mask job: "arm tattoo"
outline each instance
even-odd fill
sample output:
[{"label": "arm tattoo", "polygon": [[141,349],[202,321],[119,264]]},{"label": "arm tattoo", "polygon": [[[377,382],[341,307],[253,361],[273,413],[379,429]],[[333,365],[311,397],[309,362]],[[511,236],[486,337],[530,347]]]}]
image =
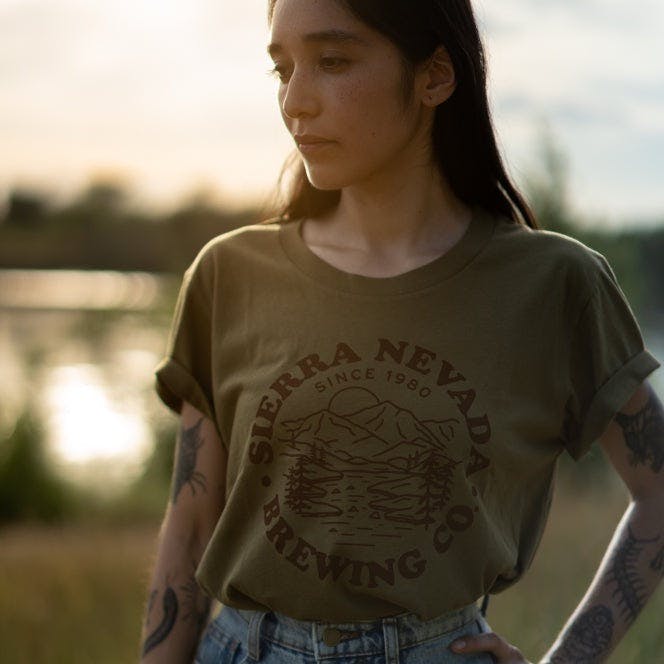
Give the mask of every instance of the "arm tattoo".
[{"label": "arm tattoo", "polygon": [[[150,651],[166,639],[172,630],[177,618],[178,608],[178,603],[177,596],[174,590],[170,586],[166,588],[162,602],[162,606],[164,614],[160,623],[156,628],[146,639],[143,648],[142,655],[144,656]],[[154,592],[150,599],[152,604],[154,600]]]},{"label": "arm tattoo", "polygon": [[664,410],[651,387],[648,401],[642,409],[633,415],[629,415],[619,412],[615,416],[615,420],[622,429],[626,443],[631,452],[630,462],[633,467],[639,464],[647,465],[657,474],[664,466]]},{"label": "arm tattoo", "polygon": [[664,546],[662,546],[659,551],[650,563],[650,568],[652,571],[664,576]]},{"label": "arm tattoo", "polygon": [[158,592],[155,588],[150,594],[146,609],[146,622],[148,621],[155,603]]},{"label": "arm tattoo", "polygon": [[610,645],[613,635],[614,621],[612,613],[608,607],[601,605],[592,607],[579,616],[574,622],[568,634],[565,638],[561,646],[551,660],[551,664],[565,664],[569,662],[576,664],[595,664]]},{"label": "arm tattoo", "polygon": [[637,570],[638,559],[645,545],[657,541],[659,537],[652,539],[640,539],[636,537],[628,525],[626,540],[621,543],[614,555],[609,572],[609,582],[616,585],[612,596],[616,598],[623,617],[628,624],[633,622],[645,604],[648,596],[643,580]]},{"label": "arm tattoo", "polygon": [[195,624],[199,634],[205,625],[208,617],[211,603],[210,598],[206,596],[202,589],[198,584],[195,578],[195,565],[186,583],[180,587],[184,594],[183,607],[183,620]]},{"label": "arm tattoo", "polygon": [[201,417],[195,426],[188,429],[182,427],[173,482],[172,502],[175,503],[180,492],[183,486],[188,485],[195,496],[197,486],[206,491],[206,481],[205,477],[202,473],[195,470],[198,451],[204,442],[200,435],[200,431],[203,420]]}]

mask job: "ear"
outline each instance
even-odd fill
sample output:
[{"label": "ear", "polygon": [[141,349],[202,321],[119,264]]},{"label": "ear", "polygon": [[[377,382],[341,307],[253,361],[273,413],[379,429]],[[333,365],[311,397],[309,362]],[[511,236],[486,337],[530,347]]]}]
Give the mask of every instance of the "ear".
[{"label": "ear", "polygon": [[422,73],[423,86],[422,84],[421,101],[425,106],[434,107],[443,103],[451,97],[456,87],[456,80],[454,68],[452,61],[447,50],[444,46],[439,46],[431,57],[426,61]]}]

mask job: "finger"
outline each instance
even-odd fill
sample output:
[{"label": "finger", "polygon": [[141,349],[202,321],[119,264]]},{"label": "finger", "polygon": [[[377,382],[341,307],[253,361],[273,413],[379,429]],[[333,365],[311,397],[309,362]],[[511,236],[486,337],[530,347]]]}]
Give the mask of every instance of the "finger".
[{"label": "finger", "polygon": [[514,650],[506,641],[494,633],[491,632],[478,635],[469,635],[461,637],[453,642],[450,647],[455,652],[466,653],[489,652],[500,659],[509,657],[513,654]]}]

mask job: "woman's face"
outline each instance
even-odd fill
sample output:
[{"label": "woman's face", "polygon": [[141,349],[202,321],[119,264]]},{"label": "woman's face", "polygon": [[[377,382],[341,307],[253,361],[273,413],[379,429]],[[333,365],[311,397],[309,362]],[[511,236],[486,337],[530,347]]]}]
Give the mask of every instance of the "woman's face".
[{"label": "woman's face", "polygon": [[382,35],[361,22],[334,0],[277,0],[271,26],[271,42],[268,50],[275,63],[275,72],[279,79],[279,101],[282,117],[302,156],[310,182],[319,189],[340,189],[347,186],[377,183],[398,179],[403,170],[429,160],[431,126],[416,93],[406,108],[402,85],[404,66],[398,49]]}]

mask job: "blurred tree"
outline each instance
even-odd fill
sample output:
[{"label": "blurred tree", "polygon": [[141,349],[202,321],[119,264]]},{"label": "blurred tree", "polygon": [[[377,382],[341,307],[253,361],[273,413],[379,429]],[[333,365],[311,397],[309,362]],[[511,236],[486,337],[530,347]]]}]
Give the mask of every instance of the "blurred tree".
[{"label": "blurred tree", "polygon": [[556,142],[553,133],[548,124],[544,122],[540,131],[537,153],[537,161],[531,168],[531,172],[525,176],[524,187],[527,199],[530,203],[541,225],[544,229],[572,235],[578,227],[578,223],[571,209],[568,186],[569,168],[568,158]]},{"label": "blurred tree", "polygon": [[664,322],[664,218],[660,227],[644,233],[641,243],[642,262],[638,269],[645,271],[644,282],[647,287],[648,296],[644,305],[646,313],[653,321],[660,325]]},{"label": "blurred tree", "polygon": [[111,223],[121,221],[126,217],[129,198],[129,193],[125,184],[120,179],[101,177],[92,180],[88,186],[67,206],[58,211],[55,220],[58,225],[78,227],[102,226]]},{"label": "blurred tree", "polygon": [[648,281],[647,276],[650,266],[644,262],[644,245],[642,233],[638,231],[628,230],[613,232],[599,228],[585,231],[577,234],[580,240],[600,253],[607,259],[615,274],[619,284],[631,306],[638,316],[644,311],[648,301]]},{"label": "blurred tree", "polygon": [[13,227],[31,229],[36,228],[44,224],[47,219],[47,202],[44,196],[34,191],[23,190],[17,189],[10,192],[8,199],[7,207],[4,219],[4,223],[8,226]]},{"label": "blurred tree", "polygon": [[71,515],[75,505],[74,497],[70,487],[56,477],[49,468],[43,453],[43,433],[40,425],[30,413],[33,409],[27,408],[18,420],[12,433],[3,444],[0,457],[0,523],[22,520],[59,521]]},{"label": "blurred tree", "polygon": [[660,258],[664,253],[664,231],[656,231],[648,235],[637,229],[624,229],[618,232],[603,228],[596,223],[590,228],[572,209],[569,193],[569,160],[557,142],[549,124],[544,120],[540,129],[536,163],[531,166],[531,172],[523,179],[526,196],[543,228],[573,237],[600,253],[608,260],[629,302],[638,315],[647,310],[664,312],[664,267]]},{"label": "blurred tree", "polygon": [[164,418],[158,418],[154,425],[155,444],[152,453],[145,463],[143,472],[127,489],[123,494],[103,506],[97,515],[97,519],[104,518],[108,520],[125,522],[158,521],[163,515],[169,499],[175,444],[179,421],[174,417],[169,415]]}]

